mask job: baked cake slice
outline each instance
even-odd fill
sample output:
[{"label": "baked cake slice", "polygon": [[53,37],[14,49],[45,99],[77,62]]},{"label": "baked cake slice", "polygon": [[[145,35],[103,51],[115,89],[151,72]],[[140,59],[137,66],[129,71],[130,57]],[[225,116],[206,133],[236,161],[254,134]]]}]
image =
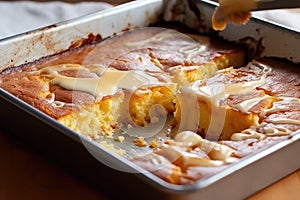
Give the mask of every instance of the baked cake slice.
[{"label": "baked cake slice", "polygon": [[[190,184],[196,181],[216,174],[232,164],[249,155],[253,155],[282,141],[291,140],[296,132],[300,130],[300,71],[299,67],[280,60],[263,58],[252,61],[247,66],[235,69],[231,68],[220,70],[213,76],[205,80],[195,82],[190,88],[185,88],[186,99],[182,98],[176,105],[175,119],[178,123],[179,130],[172,134],[173,138],[158,141],[152,152],[146,155],[133,157],[131,161],[170,183],[182,185]],[[195,104],[189,107],[185,105],[191,102]],[[192,98],[196,101],[186,101]],[[182,110],[182,106],[187,110]],[[192,129],[196,131],[186,131]]]},{"label": "baked cake slice", "polygon": [[[181,108],[184,104],[184,98],[176,104],[177,108],[175,114],[175,118],[182,130],[192,130],[200,133],[203,137],[216,140],[230,140],[233,134],[244,132],[249,129],[256,128],[262,130],[263,122],[267,123],[269,128],[271,121],[273,127],[283,123],[297,125],[299,116],[298,110],[299,104],[299,81],[300,79],[298,69],[294,67],[282,67],[279,61],[275,62],[270,59],[251,61],[247,66],[235,69],[233,68],[227,68],[223,70],[219,70],[213,77],[203,80],[194,82],[189,89],[194,96],[196,104],[192,107],[187,107]],[[189,114],[189,119],[195,119],[192,127],[190,122],[185,124],[184,120]],[[287,121],[272,118],[281,118],[287,118]]]},{"label": "baked cake slice", "polygon": [[[100,44],[88,55],[84,61],[85,64],[91,64],[100,63],[119,70],[131,70],[146,71],[157,76],[162,80],[170,83],[169,87],[150,87],[147,85],[138,89],[134,92],[127,93],[125,100],[127,108],[123,109],[125,112],[122,118],[126,118],[124,122],[136,126],[147,126],[151,121],[149,114],[151,108],[155,105],[161,105],[165,110],[164,114],[172,114],[175,110],[175,105],[177,97],[176,91],[181,87],[188,84],[193,81],[210,77],[219,69],[225,68],[231,66],[238,67],[243,65],[245,61],[245,53],[243,49],[226,42],[212,39],[208,37],[187,33],[183,33],[173,30],[155,27],[147,27],[138,29],[121,34],[104,41]],[[163,113],[162,109],[160,109],[159,113]],[[126,113],[130,113],[129,117]]]}]

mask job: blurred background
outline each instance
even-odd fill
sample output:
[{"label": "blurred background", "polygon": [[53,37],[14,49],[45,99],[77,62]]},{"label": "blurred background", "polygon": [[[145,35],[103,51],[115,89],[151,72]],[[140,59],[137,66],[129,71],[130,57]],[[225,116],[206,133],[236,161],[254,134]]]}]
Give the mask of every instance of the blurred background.
[{"label": "blurred background", "polygon": [[[1,15],[0,20],[0,39],[49,25],[59,22],[75,18],[92,13],[113,7],[113,6],[128,2],[131,0],[108,0],[104,1],[96,0],[85,1],[81,0],[69,0],[59,1],[55,0],[51,1],[41,0],[36,0],[34,1],[0,1],[0,11]],[[253,12],[254,15],[279,24],[292,28],[299,31],[300,29],[300,9],[291,9],[289,10],[277,10]]]},{"label": "blurred background", "polygon": [[130,0],[118,0],[96,1],[83,1],[75,0],[55,1],[51,1],[39,0],[37,1],[0,1],[0,39],[39,28],[59,22],[75,18],[92,13],[113,7],[113,6],[128,2]]},{"label": "blurred background", "polygon": [[[128,2],[131,0],[108,0],[104,1],[98,0],[89,0],[90,3],[91,2],[105,2],[113,4],[118,4]],[[81,2],[88,2],[89,1],[78,0],[64,0],[64,2],[74,3]],[[50,1],[48,0],[35,0],[33,1],[42,2],[51,2],[51,0]],[[58,0],[52,0],[52,2],[53,2]]]}]

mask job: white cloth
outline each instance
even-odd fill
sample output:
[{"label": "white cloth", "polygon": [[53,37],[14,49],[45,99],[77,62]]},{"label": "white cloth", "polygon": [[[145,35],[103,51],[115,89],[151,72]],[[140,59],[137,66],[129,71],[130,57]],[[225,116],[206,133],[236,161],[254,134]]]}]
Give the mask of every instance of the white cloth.
[{"label": "white cloth", "polygon": [[102,10],[107,9],[113,6],[109,4],[104,2],[91,2],[69,3],[58,1],[44,2],[22,1],[0,1],[0,39],[20,33],[26,32],[32,30],[63,21],[68,20]]}]

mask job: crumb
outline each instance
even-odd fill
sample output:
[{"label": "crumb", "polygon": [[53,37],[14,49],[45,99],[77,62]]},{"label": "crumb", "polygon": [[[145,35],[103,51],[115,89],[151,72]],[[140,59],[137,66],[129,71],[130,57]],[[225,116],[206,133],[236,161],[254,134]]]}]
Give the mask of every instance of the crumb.
[{"label": "crumb", "polygon": [[109,143],[106,141],[102,141],[98,143],[100,144],[100,145],[106,148],[119,155],[122,156],[126,153],[126,151],[122,149],[116,149],[113,144]]},{"label": "crumb", "polygon": [[148,144],[147,143],[143,137],[139,137],[139,138],[134,139],[135,145],[140,147],[144,147]]},{"label": "crumb", "polygon": [[130,129],[134,127],[130,124],[128,124],[127,127],[127,129]]},{"label": "crumb", "polygon": [[125,138],[123,137],[125,136],[118,136],[117,138],[117,142],[118,140],[121,144],[123,142]]},{"label": "crumb", "polygon": [[152,148],[156,148],[157,146],[157,140],[153,139],[155,140],[152,140],[149,146]]}]

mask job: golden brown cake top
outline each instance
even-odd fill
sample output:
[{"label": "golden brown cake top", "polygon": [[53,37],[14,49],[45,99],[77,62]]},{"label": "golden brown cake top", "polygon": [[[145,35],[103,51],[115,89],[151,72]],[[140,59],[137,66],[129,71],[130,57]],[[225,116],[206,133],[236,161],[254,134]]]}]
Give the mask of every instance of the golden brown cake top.
[{"label": "golden brown cake top", "polygon": [[190,66],[203,64],[225,54],[243,50],[238,47],[225,42],[212,39],[208,37],[195,34],[183,33],[170,29],[154,27],[146,27],[127,32],[119,36],[115,36],[100,43],[85,59],[84,64],[97,63],[105,63],[105,66],[109,66],[121,70],[136,70],[159,71],[167,71],[171,67],[182,65]]},{"label": "golden brown cake top", "polygon": [[[201,36],[194,34],[187,35],[173,30],[162,28],[150,27],[129,31],[122,34],[114,36],[98,43],[75,49],[21,66],[6,70],[0,74],[1,82],[1,87],[32,104],[39,107],[47,113],[57,118],[78,109],[75,105],[91,104],[105,96],[109,97],[121,90],[132,90],[141,86],[151,85],[168,84],[171,80],[171,75],[168,74],[169,68],[179,65],[196,65],[207,62],[224,54],[242,50],[224,42],[214,41],[207,37]],[[89,87],[92,83],[93,87]]]}]

